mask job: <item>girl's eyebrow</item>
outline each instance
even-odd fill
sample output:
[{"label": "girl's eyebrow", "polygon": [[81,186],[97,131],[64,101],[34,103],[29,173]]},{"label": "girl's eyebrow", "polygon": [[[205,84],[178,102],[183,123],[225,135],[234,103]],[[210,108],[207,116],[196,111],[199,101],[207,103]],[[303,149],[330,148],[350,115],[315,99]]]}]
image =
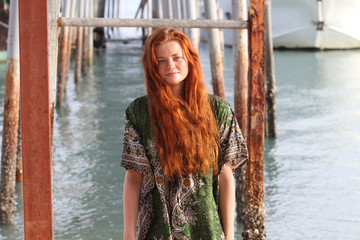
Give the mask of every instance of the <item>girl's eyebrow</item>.
[{"label": "girl's eyebrow", "polygon": [[[183,55],[178,53],[176,53],[170,56],[171,57],[179,56],[183,57]],[[162,56],[159,56],[156,58],[160,59],[161,58],[166,58]]]}]

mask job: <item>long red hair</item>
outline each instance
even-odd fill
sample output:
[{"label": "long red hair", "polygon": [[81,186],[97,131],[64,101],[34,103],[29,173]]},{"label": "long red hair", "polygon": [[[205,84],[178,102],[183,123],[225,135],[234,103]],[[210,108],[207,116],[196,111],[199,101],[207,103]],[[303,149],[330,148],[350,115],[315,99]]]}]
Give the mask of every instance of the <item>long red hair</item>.
[{"label": "long red hair", "polygon": [[[186,175],[192,173],[201,173],[206,174],[213,167],[215,174],[218,170],[217,161],[218,154],[219,140],[217,125],[213,112],[208,91],[203,80],[203,71],[198,54],[192,45],[188,37],[181,31],[171,28],[159,28],[146,41],[142,57],[142,62],[144,67],[146,88],[149,99],[151,121],[155,138],[156,145],[161,163],[168,178],[172,179],[176,175]],[[188,75],[185,80],[184,89],[185,94],[184,99],[180,99],[174,96],[170,86],[165,81],[161,79],[158,73],[158,62],[156,56],[156,50],[158,46],[172,40],[177,41],[182,48],[186,59],[188,60]]]}]

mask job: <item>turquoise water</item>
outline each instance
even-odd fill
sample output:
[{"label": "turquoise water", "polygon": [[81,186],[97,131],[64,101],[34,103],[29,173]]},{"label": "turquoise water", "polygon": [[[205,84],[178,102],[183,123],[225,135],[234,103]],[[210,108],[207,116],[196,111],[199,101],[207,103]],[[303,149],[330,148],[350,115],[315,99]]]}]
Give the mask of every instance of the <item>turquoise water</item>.
[{"label": "turquoise water", "polygon": [[[266,140],[265,186],[266,188],[267,234],[269,240],[298,239],[358,239],[360,235],[360,161],[360,69],[357,65],[360,61],[360,51],[302,52],[291,51],[287,52],[275,51],[276,61],[278,136],[275,140]],[[144,94],[143,77],[139,59],[140,49],[134,46],[109,43],[108,49],[96,53],[94,57],[94,66],[75,87],[72,71],[68,82],[67,93],[62,109],[56,109],[54,135],[53,176],[54,226],[55,239],[82,239],[87,240],[110,239],[122,239],[122,186],[125,171],[119,167],[122,149],[124,110],[133,99]],[[22,184],[17,184],[17,210],[14,226],[0,226],[0,239],[23,239]],[[233,103],[233,74],[231,49],[226,49],[225,64],[226,93],[229,102]],[[0,107],[3,108],[3,100],[6,64],[0,64]],[[210,79],[210,70],[206,45],[203,45],[200,52],[207,78]],[[240,238],[239,225],[236,237]],[[0,115],[2,120],[2,109]]]}]

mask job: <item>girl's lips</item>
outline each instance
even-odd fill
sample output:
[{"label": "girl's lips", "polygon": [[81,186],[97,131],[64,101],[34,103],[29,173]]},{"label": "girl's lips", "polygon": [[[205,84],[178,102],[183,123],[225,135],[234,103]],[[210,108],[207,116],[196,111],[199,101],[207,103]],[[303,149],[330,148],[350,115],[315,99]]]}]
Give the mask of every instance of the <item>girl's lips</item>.
[{"label": "girl's lips", "polygon": [[170,76],[177,74],[177,72],[170,72],[172,73],[168,73],[165,75]]}]

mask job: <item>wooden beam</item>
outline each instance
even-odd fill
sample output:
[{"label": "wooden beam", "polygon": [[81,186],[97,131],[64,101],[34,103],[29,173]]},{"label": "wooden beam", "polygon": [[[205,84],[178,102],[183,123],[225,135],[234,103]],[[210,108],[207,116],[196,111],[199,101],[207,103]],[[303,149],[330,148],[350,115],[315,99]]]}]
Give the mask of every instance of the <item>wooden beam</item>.
[{"label": "wooden beam", "polygon": [[57,20],[60,12],[60,0],[48,0],[48,40],[49,68],[49,72],[50,90],[49,88],[50,94],[50,118],[51,124],[51,144],[53,140],[53,133],[54,119],[56,99],[57,75],[58,50],[58,38],[59,28],[57,24]]},{"label": "wooden beam", "polygon": [[0,224],[13,224],[14,216],[16,210],[15,201],[15,187],[16,179],[17,157],[18,130],[19,114],[19,100],[20,84],[19,61],[19,30],[18,21],[19,17],[18,10],[18,0],[12,0],[10,6],[10,13],[7,52],[7,65],[5,87],[4,101],[3,124],[1,158],[1,172],[0,195]]},{"label": "wooden beam", "polygon": [[265,90],[266,108],[265,137],[275,138],[277,134],[276,123],[276,88],[275,69],[273,47],[272,33],[271,14],[271,0],[265,0],[265,11],[266,9],[265,15],[266,19],[265,24],[265,68],[266,73],[265,74],[266,84]]},{"label": "wooden beam", "polygon": [[[57,79],[58,77],[56,90],[57,90],[56,100],[56,104],[57,106],[61,106],[65,94],[66,88],[66,81],[68,73],[68,69],[69,65],[68,61],[70,61],[71,49],[71,45],[70,47],[67,45],[71,44],[71,39],[72,29],[63,26],[60,32],[59,43],[58,69],[57,75]],[[77,1],[66,0],[63,7],[62,12],[63,16],[70,16],[72,2],[76,2]]]},{"label": "wooden beam", "polygon": [[[81,26],[77,28],[76,46],[75,61],[75,79],[74,79],[76,84],[80,81],[81,77],[81,72],[83,48],[83,35],[84,27]],[[84,13],[84,6],[85,0],[78,0],[78,16],[83,17]]]},{"label": "wooden beam", "polygon": [[[192,28],[188,30],[188,35],[192,43],[196,50],[200,49],[199,48],[200,36],[199,38],[200,32],[200,30],[195,28]],[[186,3],[187,9],[187,15],[189,19],[197,19],[198,16],[196,14],[196,4],[195,0],[187,0],[187,5]]]},{"label": "wooden beam", "polygon": [[[221,47],[220,36],[219,29],[207,29],[208,37],[208,41],[210,58],[211,68],[212,83],[214,94],[224,99],[226,99],[225,93],[225,89],[223,67],[223,61]],[[209,0],[204,2],[205,15],[207,19],[213,19],[213,21],[218,21],[217,5],[215,0]]]},{"label": "wooden beam", "polygon": [[[234,66],[234,100],[235,110],[236,116],[240,126],[244,139],[247,140],[248,128],[248,73],[249,63],[248,40],[248,29],[240,29],[233,32],[233,44]],[[238,20],[247,21],[248,17],[247,10],[247,0],[232,0],[232,15],[234,20]]]},{"label": "wooden beam", "polygon": [[247,200],[244,223],[243,240],[252,239],[262,240],[266,238],[265,230],[265,217],[264,194],[264,141],[265,119],[265,66],[264,62],[265,44],[264,30],[265,10],[265,0],[251,0],[250,6],[249,47],[250,70],[249,87],[249,120],[248,145],[249,159],[247,167],[247,173],[246,194]]},{"label": "wooden beam", "polygon": [[20,35],[20,63],[21,85],[21,110],[23,150],[23,169],[24,177],[23,184],[24,206],[24,225],[25,239],[53,239],[53,220],[52,197],[52,167],[51,144],[50,107],[49,94],[50,86],[48,40],[48,1],[37,1],[19,0],[19,12],[20,19],[19,23]]},{"label": "wooden beam", "polygon": [[[246,29],[233,30],[233,45],[234,69],[234,96],[235,114],[244,138],[247,142],[248,126],[248,73],[249,63],[248,40],[248,30]],[[246,200],[244,196],[245,191],[246,173],[246,167],[244,166],[236,175],[236,202],[237,220],[239,221],[244,219],[245,213],[245,204]],[[247,0],[232,0],[232,16],[234,20],[248,20],[247,7]]]},{"label": "wooden beam", "polygon": [[192,19],[140,19],[114,18],[64,18],[59,18],[58,23],[61,26],[72,26],[95,27],[137,27],[154,28],[158,27],[171,26],[179,28],[213,28],[236,29],[243,29],[248,28],[248,21],[222,20],[216,20],[204,19],[200,20]]}]

